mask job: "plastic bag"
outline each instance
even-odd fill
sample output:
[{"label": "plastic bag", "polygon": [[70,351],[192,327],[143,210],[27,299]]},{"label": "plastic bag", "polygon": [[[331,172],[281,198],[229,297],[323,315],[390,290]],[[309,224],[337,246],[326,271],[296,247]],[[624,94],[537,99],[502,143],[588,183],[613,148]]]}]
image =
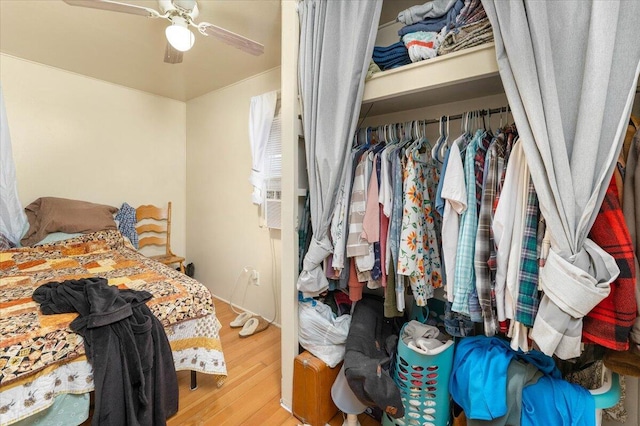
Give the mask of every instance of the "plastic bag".
[{"label": "plastic bag", "polygon": [[351,315],[343,315],[336,318],[329,306],[319,301],[313,299],[310,301],[299,301],[299,342],[301,346],[318,358],[325,362],[329,367],[333,368],[344,359],[346,338],[348,334],[351,320]]}]

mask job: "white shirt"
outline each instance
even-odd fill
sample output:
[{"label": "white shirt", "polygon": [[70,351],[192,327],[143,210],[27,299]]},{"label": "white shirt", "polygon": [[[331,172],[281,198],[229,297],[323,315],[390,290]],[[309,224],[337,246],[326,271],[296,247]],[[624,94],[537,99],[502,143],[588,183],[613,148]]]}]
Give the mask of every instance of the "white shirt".
[{"label": "white shirt", "polygon": [[497,265],[495,291],[498,320],[514,319],[519,287],[520,252],[522,248],[525,220],[529,179],[529,169],[527,165],[522,144],[515,141],[509,159],[505,176],[505,180],[496,210],[492,226],[495,243],[497,247],[496,260]]},{"label": "white shirt", "polygon": [[444,179],[441,194],[441,196],[445,203],[442,226],[442,248],[445,266],[447,300],[453,302],[454,293],[453,288],[459,228],[460,215],[467,209],[467,194],[465,182],[463,163],[457,139],[450,148],[450,152],[445,175],[440,179]]}]

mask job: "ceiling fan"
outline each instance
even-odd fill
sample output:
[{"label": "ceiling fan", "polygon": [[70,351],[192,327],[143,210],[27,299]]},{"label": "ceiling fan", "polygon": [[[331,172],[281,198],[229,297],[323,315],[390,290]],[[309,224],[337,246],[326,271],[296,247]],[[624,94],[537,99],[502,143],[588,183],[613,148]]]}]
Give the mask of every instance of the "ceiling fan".
[{"label": "ceiling fan", "polygon": [[264,45],[220,27],[207,22],[195,23],[199,12],[196,0],[157,0],[160,11],[147,7],[110,0],[62,0],[68,5],[85,7],[132,14],[153,18],[164,18],[171,22],[165,32],[167,40],[164,61],[168,63],[181,63],[183,58],[183,52],[187,51],[194,45],[195,37],[188,27],[195,27],[202,35],[215,37],[226,43],[253,55],[261,55],[264,51]]}]

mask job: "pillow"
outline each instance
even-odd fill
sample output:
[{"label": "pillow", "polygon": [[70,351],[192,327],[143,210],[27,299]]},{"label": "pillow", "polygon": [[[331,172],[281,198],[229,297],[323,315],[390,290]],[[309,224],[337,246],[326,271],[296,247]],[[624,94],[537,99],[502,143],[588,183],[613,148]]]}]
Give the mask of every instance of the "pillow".
[{"label": "pillow", "polygon": [[73,233],[55,232],[48,234],[44,239],[32,245],[37,246],[52,243],[69,239],[83,235],[82,233]]},{"label": "pillow", "polygon": [[29,229],[21,241],[24,246],[32,245],[40,241],[47,235],[54,232],[75,233],[89,233],[107,229],[116,229],[116,225],[112,215],[119,209],[111,206],[76,200],[52,197],[41,197],[27,206],[25,210],[29,224]]}]

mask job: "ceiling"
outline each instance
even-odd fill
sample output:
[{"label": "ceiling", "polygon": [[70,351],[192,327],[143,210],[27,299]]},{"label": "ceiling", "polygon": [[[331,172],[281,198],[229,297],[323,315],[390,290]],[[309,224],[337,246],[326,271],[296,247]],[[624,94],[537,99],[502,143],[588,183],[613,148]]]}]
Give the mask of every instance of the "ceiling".
[{"label": "ceiling", "polygon": [[[139,16],[88,8],[70,6],[61,0],[0,0],[0,52],[20,58],[181,101],[186,101],[281,65],[281,11],[280,0],[198,0],[200,14],[196,21],[212,23],[261,43],[266,47],[262,56],[253,56],[211,37],[206,37],[195,31],[196,40],[193,48],[185,54],[182,64],[164,64],[165,35],[164,30],[169,23],[163,19],[151,19]],[[415,4],[418,0],[385,1],[380,20],[381,24],[392,21],[400,10]],[[159,9],[156,0],[118,0],[124,2]]]},{"label": "ceiling", "polygon": [[[60,0],[0,0],[0,52],[17,57],[181,101],[188,100],[273,68],[280,65],[280,39],[281,17],[279,0],[198,0],[200,14],[196,22],[206,21],[257,41],[266,47],[262,56],[253,56],[211,37],[204,36],[195,31],[196,40],[193,48],[185,54],[182,64],[164,64],[165,37],[163,32],[169,21],[162,19],[153,19],[122,13],[71,6]],[[119,0],[128,3],[159,9],[156,0]]]}]

